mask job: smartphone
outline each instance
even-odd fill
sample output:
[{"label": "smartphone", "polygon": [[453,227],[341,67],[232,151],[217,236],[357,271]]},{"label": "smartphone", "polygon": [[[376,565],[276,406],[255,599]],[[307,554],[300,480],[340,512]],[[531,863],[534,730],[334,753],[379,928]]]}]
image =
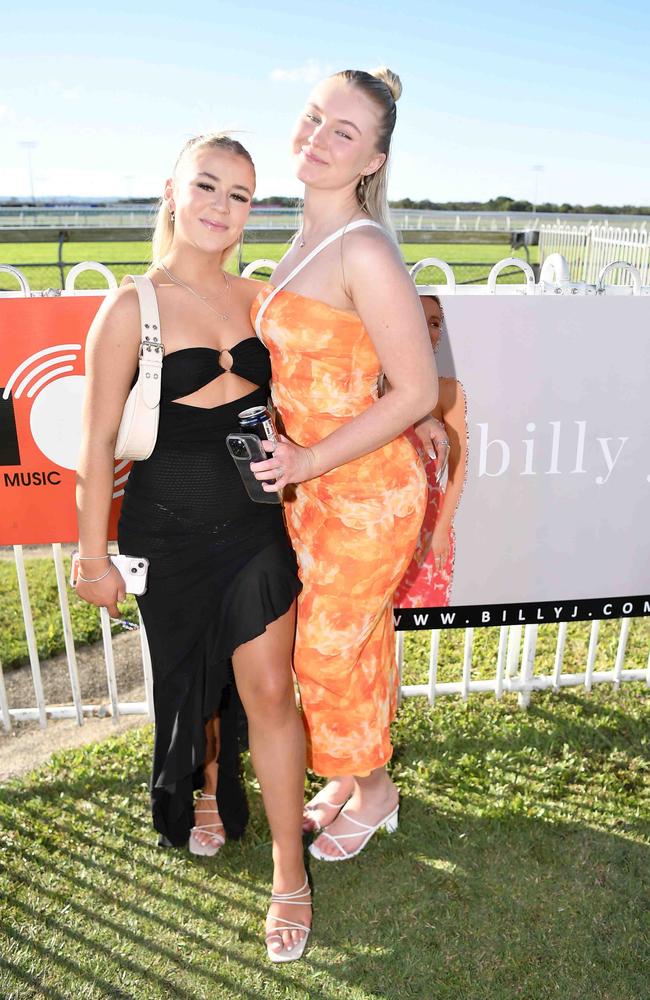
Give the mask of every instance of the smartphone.
[{"label": "smartphone", "polygon": [[[147,576],[149,564],[149,560],[144,557],[135,557],[122,554],[111,555],[111,561],[116,567],[124,579],[126,586],[126,592],[138,596],[144,594],[147,588]],[[79,553],[75,551],[72,555],[70,583],[72,587],[76,586],[79,569]],[[91,576],[98,576],[100,573],[92,573]]]},{"label": "smartphone", "polygon": [[[227,434],[226,441],[227,448],[237,467],[245,488],[250,498],[256,502],[281,504],[281,497],[279,492],[266,492],[263,488],[263,482],[256,479],[250,468],[250,463],[266,460],[270,457],[270,453],[266,452],[259,437],[254,434],[242,432]],[[270,480],[265,482],[272,484]]]}]

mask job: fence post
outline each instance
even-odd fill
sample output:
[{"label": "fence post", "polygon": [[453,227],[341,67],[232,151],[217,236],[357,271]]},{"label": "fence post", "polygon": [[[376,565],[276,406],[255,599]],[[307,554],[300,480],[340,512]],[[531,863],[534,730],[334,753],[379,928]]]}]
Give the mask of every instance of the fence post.
[{"label": "fence post", "polygon": [[429,663],[429,676],[428,699],[429,705],[433,706],[435,702],[436,692],[437,673],[439,654],[440,630],[434,629],[431,633]]},{"label": "fence post", "polygon": [[522,687],[518,696],[518,704],[520,708],[525,709],[529,707],[531,696],[531,687],[533,678],[537,636],[538,630],[538,625],[526,625],[524,633],[524,645],[522,657],[520,676]]},{"label": "fence post", "polygon": [[46,728],[46,709],[41,672],[28,589],[22,545],[13,545],[16,568],[27,643],[39,718],[40,728]]},{"label": "fence post", "polygon": [[399,679],[398,702],[400,706],[402,699],[403,668],[404,654],[404,631],[398,631],[395,635],[395,655]]},{"label": "fence post", "polygon": [[522,629],[522,625],[513,625],[508,627],[509,629],[507,645],[506,662],[506,675],[511,678],[518,672],[519,666],[519,658]]},{"label": "fence post", "polygon": [[0,661],[0,711],[2,715],[2,728],[7,733],[11,731],[11,719],[3,674],[2,665]]},{"label": "fence post", "polygon": [[65,646],[72,693],[76,714],[78,726],[84,725],[83,711],[72,626],[70,615],[68,596],[63,564],[61,543],[52,543],[53,554],[64,637]]},{"label": "fence post", "polygon": [[112,636],[111,631],[110,618],[106,607],[100,607],[100,614],[103,648],[106,667],[108,691],[111,704],[111,710],[113,722],[117,722],[120,716],[115,671],[115,667],[112,644]]}]

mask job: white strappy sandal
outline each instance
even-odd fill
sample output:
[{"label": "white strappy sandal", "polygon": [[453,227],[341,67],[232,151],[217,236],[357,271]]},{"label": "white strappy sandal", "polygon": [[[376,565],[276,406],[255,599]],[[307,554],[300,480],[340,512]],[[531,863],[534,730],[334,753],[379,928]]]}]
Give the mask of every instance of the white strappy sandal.
[{"label": "white strappy sandal", "polygon": [[[378,830],[385,829],[388,834],[396,831],[398,826],[399,802],[391,812],[375,825],[369,825],[352,817],[343,809],[339,815],[345,816],[348,821],[359,827],[359,832],[333,835],[326,830],[321,832],[319,836],[329,838],[336,846],[341,853],[337,855],[326,854],[313,842],[309,847],[309,853],[318,860],[335,862],[347,860],[356,856],[364,849],[371,838]],[[362,831],[365,835],[361,843],[354,851],[347,851],[341,841],[352,838],[358,838]]]},{"label": "white strappy sandal", "polygon": [[329,822],[324,826],[327,826],[335,820],[343,807],[347,804],[352,793],[348,796],[340,803],[332,802],[324,797],[319,801],[318,797],[320,792],[305,807],[303,811],[303,832],[321,832],[324,828],[313,813],[314,809],[319,806],[326,806],[334,810],[334,814]]},{"label": "white strappy sandal", "polygon": [[[191,828],[188,849],[194,855],[211,857],[215,855],[225,843],[225,828],[219,817],[216,823],[202,823]],[[195,801],[196,802],[208,800],[215,802],[215,808],[200,811],[199,815],[212,814],[219,815],[216,805],[216,795],[210,795],[200,792]],[[207,834],[209,838],[207,843],[201,843],[196,836],[197,832]]]},{"label": "white strappy sandal", "polygon": [[[278,924],[266,934],[267,952],[270,962],[277,963],[299,960],[304,953],[311,930],[310,926],[269,915],[266,919],[274,921]],[[297,891],[286,893],[272,893],[271,902],[281,903],[287,905],[311,905],[311,894],[307,875],[304,884]],[[282,944],[282,931],[300,930],[305,932],[305,936],[298,942],[289,946],[284,946],[279,950],[275,950],[270,947],[270,941],[277,938]]]}]

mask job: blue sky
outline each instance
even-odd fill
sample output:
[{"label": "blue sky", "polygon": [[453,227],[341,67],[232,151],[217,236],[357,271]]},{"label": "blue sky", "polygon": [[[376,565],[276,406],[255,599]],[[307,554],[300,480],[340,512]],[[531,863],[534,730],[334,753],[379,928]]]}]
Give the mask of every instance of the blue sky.
[{"label": "blue sky", "polygon": [[315,79],[338,69],[388,65],[402,77],[404,92],[399,105],[390,193],[393,198],[482,199],[501,194],[538,200],[650,204],[650,19],[646,5],[634,0],[501,5],[498,9],[477,0],[390,3],[378,0],[276,3],[272,6],[250,3],[139,3],[136,10],[122,0],[95,11],[73,0],[53,4],[36,1],[3,13],[0,43],[0,195],[26,195],[29,188],[25,140],[34,141],[33,172],[36,195],[158,195],[182,142],[200,130],[239,128],[257,163],[258,195],[298,193],[288,154],[288,135]]}]

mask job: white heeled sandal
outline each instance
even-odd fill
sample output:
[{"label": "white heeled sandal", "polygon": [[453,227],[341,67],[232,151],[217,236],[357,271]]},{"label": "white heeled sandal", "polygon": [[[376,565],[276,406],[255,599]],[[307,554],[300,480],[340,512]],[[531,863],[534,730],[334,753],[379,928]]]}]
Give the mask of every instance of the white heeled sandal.
[{"label": "white heeled sandal", "polygon": [[[311,930],[310,926],[269,915],[266,920],[274,920],[278,924],[266,934],[267,953],[271,962],[278,963],[299,960],[304,953]],[[311,905],[311,893],[306,875],[304,884],[297,891],[286,893],[272,893],[271,902],[281,903],[285,905]],[[282,931],[304,930],[305,936],[298,942],[277,950],[270,948],[270,941],[277,938],[282,944]]]},{"label": "white heeled sandal", "polygon": [[[188,846],[189,851],[194,855],[211,857],[215,855],[225,843],[225,832],[223,824],[219,818],[216,823],[202,823],[191,828]],[[210,795],[200,792],[194,803],[207,800],[215,802],[215,808],[202,810],[198,814],[215,814],[218,818],[219,814],[216,805],[216,795]],[[210,838],[206,844],[200,842],[196,836],[197,832],[205,834]]]},{"label": "white heeled sandal", "polygon": [[[352,817],[343,809],[340,814],[359,828],[359,832],[343,834],[332,834],[325,830],[320,833],[319,837],[326,837],[333,842],[341,853],[337,855],[326,854],[313,842],[309,847],[309,853],[318,860],[335,862],[347,860],[355,857],[364,849],[371,838],[378,830],[385,829],[388,834],[396,831],[398,826],[399,802],[391,812],[375,825],[369,825]],[[362,831],[365,835],[361,843],[354,851],[347,851],[341,841],[352,838],[356,839],[360,836]]]}]

